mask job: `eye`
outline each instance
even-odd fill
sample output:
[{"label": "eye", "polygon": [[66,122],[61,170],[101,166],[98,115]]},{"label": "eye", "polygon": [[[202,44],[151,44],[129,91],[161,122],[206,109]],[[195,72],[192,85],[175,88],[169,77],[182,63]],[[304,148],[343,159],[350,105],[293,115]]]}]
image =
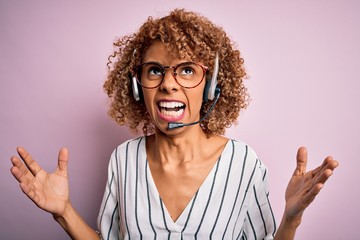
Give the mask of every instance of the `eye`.
[{"label": "eye", "polygon": [[142,75],[144,79],[153,80],[158,80],[162,78],[164,70],[159,64],[155,63],[147,63],[143,65],[142,70]]},{"label": "eye", "polygon": [[179,72],[178,74],[183,76],[190,75],[194,75],[196,72],[193,66],[191,65],[184,65],[186,66],[182,66],[179,68]]},{"label": "eye", "polygon": [[150,75],[154,75],[161,76],[163,71],[161,67],[156,65],[152,65],[148,67],[147,73]]}]

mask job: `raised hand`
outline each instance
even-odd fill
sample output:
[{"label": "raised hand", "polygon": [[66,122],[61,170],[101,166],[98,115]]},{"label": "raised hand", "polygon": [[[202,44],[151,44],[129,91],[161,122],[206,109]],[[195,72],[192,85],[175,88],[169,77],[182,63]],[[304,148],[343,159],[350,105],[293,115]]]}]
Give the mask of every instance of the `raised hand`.
[{"label": "raised hand", "polygon": [[43,170],[39,165],[25,149],[20,147],[16,150],[23,161],[23,163],[19,158],[15,156],[10,159],[13,165],[11,169],[12,175],[17,179],[23,192],[40,208],[56,216],[60,216],[65,212],[66,208],[69,204],[69,189],[67,173],[68,157],[68,149],[61,149],[58,158],[58,164],[56,170],[50,174]]},{"label": "raised hand", "polygon": [[326,158],[320,166],[310,171],[306,172],[307,158],[307,151],[305,147],[300,147],[297,153],[297,165],[295,170],[290,180],[286,190],[285,196],[286,202],[285,213],[284,217],[292,221],[297,221],[300,225],[301,217],[304,211],[313,201],[323,187],[325,183],[333,173],[334,169],[338,166],[338,162],[330,156]]}]

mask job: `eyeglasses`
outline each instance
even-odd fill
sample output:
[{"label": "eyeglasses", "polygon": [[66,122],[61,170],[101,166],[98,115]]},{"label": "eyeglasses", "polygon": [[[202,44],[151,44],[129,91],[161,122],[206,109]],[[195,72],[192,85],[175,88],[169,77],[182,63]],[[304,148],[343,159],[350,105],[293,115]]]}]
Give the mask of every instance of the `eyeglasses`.
[{"label": "eyeglasses", "polygon": [[194,88],[198,86],[202,81],[208,69],[208,67],[192,62],[185,62],[178,64],[174,66],[164,66],[159,63],[155,62],[147,62],[142,64],[137,67],[137,80],[142,87],[151,89],[158,87],[163,81],[167,69],[173,69],[173,76],[179,85],[185,88]]}]

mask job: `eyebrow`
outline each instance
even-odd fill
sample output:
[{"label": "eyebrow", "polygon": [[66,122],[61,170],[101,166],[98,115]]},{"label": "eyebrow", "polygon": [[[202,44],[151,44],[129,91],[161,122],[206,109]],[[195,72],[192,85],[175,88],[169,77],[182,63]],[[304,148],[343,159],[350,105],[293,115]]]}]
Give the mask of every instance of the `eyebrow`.
[{"label": "eyebrow", "polygon": [[162,63],[155,61],[148,61],[146,62],[141,63],[144,64],[148,64],[150,63],[157,64],[163,67],[173,67],[177,66],[181,64],[188,63],[195,63],[191,61],[186,61],[180,62],[176,64],[171,66],[172,65],[163,65]]}]

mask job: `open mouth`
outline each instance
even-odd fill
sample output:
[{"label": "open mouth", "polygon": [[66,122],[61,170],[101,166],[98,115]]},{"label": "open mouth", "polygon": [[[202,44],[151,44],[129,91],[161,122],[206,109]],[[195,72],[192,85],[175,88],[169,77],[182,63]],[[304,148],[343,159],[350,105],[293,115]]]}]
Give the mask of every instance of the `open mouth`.
[{"label": "open mouth", "polygon": [[184,111],[185,107],[185,104],[180,102],[171,101],[171,102],[166,101],[162,101],[158,103],[159,109],[162,115],[163,114],[165,116],[174,117],[178,117],[182,115]]}]

